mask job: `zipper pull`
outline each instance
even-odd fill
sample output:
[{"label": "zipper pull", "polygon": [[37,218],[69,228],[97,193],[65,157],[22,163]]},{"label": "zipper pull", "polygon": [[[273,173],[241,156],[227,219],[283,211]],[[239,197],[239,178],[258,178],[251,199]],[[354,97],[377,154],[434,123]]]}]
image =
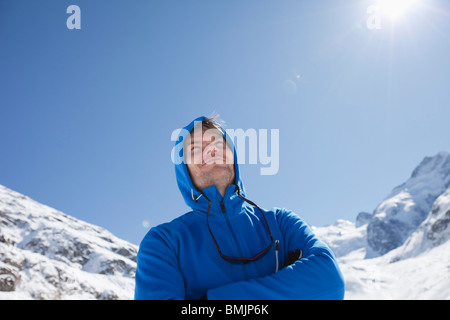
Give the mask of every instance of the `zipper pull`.
[{"label": "zipper pull", "polygon": [[220,202],[221,209],[223,213],[227,213],[226,212],[225,206],[223,201]]},{"label": "zipper pull", "polygon": [[279,268],[278,256],[279,246],[279,240],[276,240],[275,243],[275,252],[276,266],[275,273],[277,273]]}]

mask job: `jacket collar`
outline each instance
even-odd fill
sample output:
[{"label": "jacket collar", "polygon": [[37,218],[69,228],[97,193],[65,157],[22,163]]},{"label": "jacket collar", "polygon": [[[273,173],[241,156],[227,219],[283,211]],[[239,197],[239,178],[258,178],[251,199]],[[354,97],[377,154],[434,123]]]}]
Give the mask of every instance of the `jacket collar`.
[{"label": "jacket collar", "polygon": [[244,200],[239,197],[237,187],[236,185],[232,184],[226,190],[224,197],[222,197],[215,185],[209,187],[202,190],[200,197],[192,208],[194,211],[198,211],[207,214],[209,209],[210,217],[222,216],[225,212],[228,216],[232,216],[240,213],[244,204]]}]

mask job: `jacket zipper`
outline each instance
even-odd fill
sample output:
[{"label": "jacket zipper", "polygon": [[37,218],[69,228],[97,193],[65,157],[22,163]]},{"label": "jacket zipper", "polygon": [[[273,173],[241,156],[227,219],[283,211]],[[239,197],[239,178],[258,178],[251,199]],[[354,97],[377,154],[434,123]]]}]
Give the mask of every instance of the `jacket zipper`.
[{"label": "jacket zipper", "polygon": [[279,240],[276,240],[275,243],[275,260],[276,258],[275,264],[276,268],[275,269],[275,273],[277,273],[279,268],[278,251],[279,253]]},{"label": "jacket zipper", "polygon": [[223,201],[221,201],[220,204],[222,211],[222,213],[226,214],[226,211],[225,206]]},{"label": "jacket zipper", "polygon": [[[231,223],[227,214],[224,202],[222,201],[221,200],[220,204],[222,212],[224,215],[229,229],[232,235],[234,241],[238,250],[240,256],[242,256],[242,250],[237,239],[237,237],[231,225]],[[247,269],[245,264],[241,265],[241,266],[243,270],[245,280],[248,280],[248,274]]]}]

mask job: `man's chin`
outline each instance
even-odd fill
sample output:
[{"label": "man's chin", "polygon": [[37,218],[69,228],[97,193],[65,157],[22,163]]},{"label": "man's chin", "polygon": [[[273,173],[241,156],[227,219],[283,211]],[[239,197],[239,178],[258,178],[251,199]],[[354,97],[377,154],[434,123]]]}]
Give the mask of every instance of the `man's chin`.
[{"label": "man's chin", "polygon": [[207,175],[216,179],[220,179],[223,177],[227,177],[234,174],[234,167],[233,165],[221,164],[211,164],[209,165],[204,165],[202,168],[202,172]]},{"label": "man's chin", "polygon": [[202,166],[202,170],[204,169],[209,170],[207,169],[222,168],[227,168],[230,166],[227,164],[214,163],[211,163],[207,164],[203,164]]}]

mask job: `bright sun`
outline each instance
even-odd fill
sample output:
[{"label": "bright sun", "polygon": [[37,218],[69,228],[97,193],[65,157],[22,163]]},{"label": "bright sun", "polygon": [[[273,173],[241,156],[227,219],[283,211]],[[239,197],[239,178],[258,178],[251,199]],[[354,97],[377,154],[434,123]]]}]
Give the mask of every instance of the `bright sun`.
[{"label": "bright sun", "polygon": [[414,4],[418,0],[378,0],[378,4],[381,9],[382,13],[383,14],[388,16],[392,19],[395,20],[402,17]]}]

